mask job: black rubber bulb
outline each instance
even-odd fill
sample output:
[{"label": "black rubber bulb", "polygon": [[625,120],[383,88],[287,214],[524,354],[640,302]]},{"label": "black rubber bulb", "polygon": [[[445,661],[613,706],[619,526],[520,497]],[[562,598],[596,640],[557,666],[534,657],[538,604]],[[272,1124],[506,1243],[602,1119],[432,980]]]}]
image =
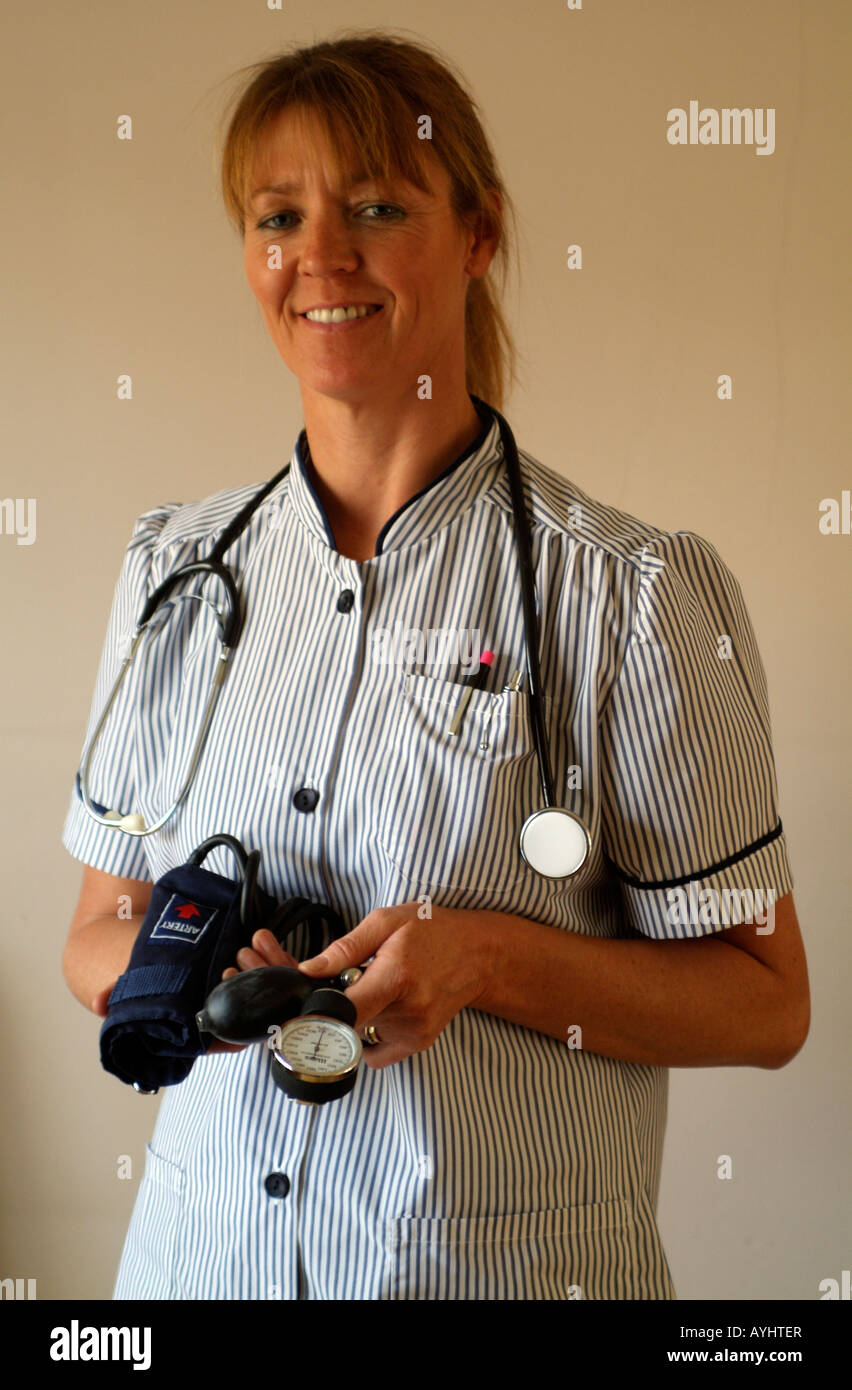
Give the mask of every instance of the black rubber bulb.
[{"label": "black rubber bulb", "polygon": [[195,1018],[199,1030],[231,1043],[248,1043],[263,1040],[268,1037],[270,1028],[282,1024],[300,1013],[305,1000],[319,988],[330,983],[325,978],[310,977],[290,966],[269,966],[241,972],[216,986]]}]

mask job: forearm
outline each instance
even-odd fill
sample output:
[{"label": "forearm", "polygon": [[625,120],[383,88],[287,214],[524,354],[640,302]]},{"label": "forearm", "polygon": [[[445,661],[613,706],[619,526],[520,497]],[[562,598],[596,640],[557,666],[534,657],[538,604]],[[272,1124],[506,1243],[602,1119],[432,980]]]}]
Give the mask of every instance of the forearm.
[{"label": "forearm", "polygon": [[144,919],[144,913],[127,919],[119,919],[114,915],[95,918],[77,929],[67,943],[63,955],[63,974],[72,993],[87,1008],[91,1009],[93,1000],[98,993],[112,986],[126,969],[136,937]]},{"label": "forearm", "polygon": [[785,1047],[785,1013],[778,976],[760,961],[712,936],[699,940],[672,941],[628,940],[591,937],[504,914],[481,912],[487,979],[485,989],[471,1006],[569,1043],[569,1031],[580,1027],[570,1037],[585,1050],[621,1060],[661,1066],[780,1066]]}]

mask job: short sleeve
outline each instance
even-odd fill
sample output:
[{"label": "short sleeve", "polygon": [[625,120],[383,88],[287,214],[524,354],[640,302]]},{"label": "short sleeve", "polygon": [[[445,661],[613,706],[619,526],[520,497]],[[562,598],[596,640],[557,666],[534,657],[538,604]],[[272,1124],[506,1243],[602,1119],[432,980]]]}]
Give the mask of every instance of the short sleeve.
[{"label": "short sleeve", "polygon": [[[181,504],[171,502],[137,517],[116,585],[78,769],[119,671],[144,603],[153,586],[151,579],[153,549],[167,519]],[[96,748],[89,771],[88,791],[93,801],[124,811],[134,810],[132,672],[128,674],[121,687]],[[101,826],[90,817],[78,795],[75,778],[61,840],[70,853],[83,862],[113,875],[151,881],[143,839]]]},{"label": "short sleeve", "polygon": [[794,887],[778,807],[765,672],[739,584],[709,541],[686,531],[658,537],[643,548],[631,630],[622,665],[601,718],[601,784],[604,851],[608,865],[619,881],[627,917],[635,930],[657,939],[704,936],[741,922],[767,923],[772,905]]}]

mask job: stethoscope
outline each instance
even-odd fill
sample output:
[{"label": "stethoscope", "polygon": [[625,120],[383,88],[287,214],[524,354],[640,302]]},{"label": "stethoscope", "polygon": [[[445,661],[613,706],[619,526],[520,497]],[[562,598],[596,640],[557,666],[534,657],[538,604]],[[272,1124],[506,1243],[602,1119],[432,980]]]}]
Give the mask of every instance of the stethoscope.
[{"label": "stethoscope", "polygon": [[[78,793],[88,814],[99,824],[137,836],[153,835],[170,819],[188,792],[197,767],[231,655],[239,639],[243,624],[236,581],[222,558],[270,492],[290,470],[289,462],[249,500],[245,507],[232,519],[207,557],[181,566],[167,576],[149,597],[138,620],[126,656],[92,736],[76,779]],[[144,633],[161,606],[171,607],[184,600],[205,603],[213,610],[219,633],[219,654],[186,777],[170,808],[148,827],[139,813],[124,814],[92,802],[87,790],[88,773],[96,744]],[[539,660],[539,629],[534,571],[532,563],[530,529],[515,438],[505,418],[493,407],[471,395],[474,405],[490,412],[498,422],[512,495],[514,531],[521,586],[531,720],[543,805],[525,820],[519,834],[519,847],[526,865],[547,878],[573,877],[584,864],[591,850],[591,837],[582,819],[556,803],[552,770],[546,740]],[[215,576],[225,591],[225,608],[217,608],[210,600],[197,593],[182,594],[171,600],[172,589],[183,579],[198,575]]]}]

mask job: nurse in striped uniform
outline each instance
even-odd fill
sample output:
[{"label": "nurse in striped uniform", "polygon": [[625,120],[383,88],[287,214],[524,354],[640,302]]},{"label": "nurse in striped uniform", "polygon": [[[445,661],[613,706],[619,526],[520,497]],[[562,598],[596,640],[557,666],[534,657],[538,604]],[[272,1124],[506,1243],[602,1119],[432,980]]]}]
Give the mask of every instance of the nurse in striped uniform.
[{"label": "nurse in striped uniform", "polygon": [[[508,198],[471,101],[446,65],[422,48],[370,35],[317,46],[259,65],[231,117],[222,164],[227,205],[243,236],[247,276],[277,350],[300,384],[304,417],[289,468],[224,558],[238,577],[247,619],[189,795],[160,832],[140,839],[94,824],[73,792],[63,842],[87,868],[64,959],[70,988],[99,1014],[127,960],[155,881],[212,833],[227,831],[262,853],[261,886],[280,899],[299,894],[337,907],[349,930],[305,969],[319,975],[374,958],[350,994],[377,1038],[351,1094],[322,1108],[291,1104],[271,1082],[263,1045],[206,1055],[162,1098],[115,1288],[117,1299],[672,1299],[676,1295],[655,1219],[670,1066],[784,1066],[808,1032],[807,979],[778,804],[764,669],[738,582],[710,543],[691,532],[668,533],[604,504],[520,449],[532,526],[548,741],[560,800],[587,823],[593,848],[581,871],[568,881],[539,877],[519,855],[518,828],[540,802],[528,689],[510,680],[526,663],[506,461],[488,401],[501,405],[509,341],[487,271],[506,257]],[[92,796],[154,819],[177,790],[217,649],[207,606],[179,604],[132,681],[124,684],[89,771]],[[262,479],[197,501],[156,505],[137,519],[117,584],[87,732],[87,743],[147,594],[176,566],[204,556]],[[308,942],[300,928],[283,950],[260,934],[231,969],[306,959]],[[458,736],[447,735],[465,678],[483,646],[496,654],[485,685],[473,691]],[[691,909],[759,889],[772,898],[774,917]],[[216,849],[206,867],[231,875],[228,850]],[[130,893],[133,921],[115,919],[119,891]]]}]

